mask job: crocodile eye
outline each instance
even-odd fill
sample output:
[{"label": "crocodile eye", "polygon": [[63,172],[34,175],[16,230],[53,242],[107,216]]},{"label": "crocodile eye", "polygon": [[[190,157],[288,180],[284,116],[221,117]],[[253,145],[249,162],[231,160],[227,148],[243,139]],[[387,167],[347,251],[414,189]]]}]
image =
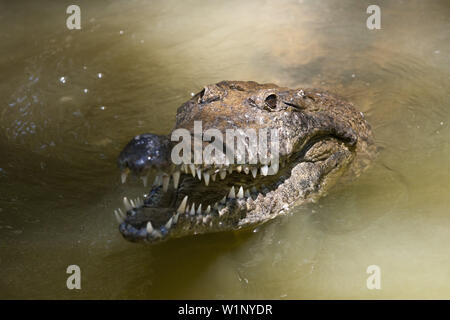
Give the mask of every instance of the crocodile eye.
[{"label": "crocodile eye", "polygon": [[277,96],[275,94],[271,94],[265,98],[265,105],[271,110],[272,110],[276,109],[277,103]]}]

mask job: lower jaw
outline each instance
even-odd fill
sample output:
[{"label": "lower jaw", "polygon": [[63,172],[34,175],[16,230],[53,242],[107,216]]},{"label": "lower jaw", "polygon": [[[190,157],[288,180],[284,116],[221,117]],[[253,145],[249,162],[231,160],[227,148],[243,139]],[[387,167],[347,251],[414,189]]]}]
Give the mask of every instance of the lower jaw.
[{"label": "lower jaw", "polygon": [[[138,228],[126,223],[122,223],[120,228],[122,233],[128,240],[135,241],[143,240],[150,242],[157,242],[173,237],[178,237],[197,234],[236,230],[255,226],[279,215],[272,215],[273,208],[268,207],[266,202],[281,188],[287,187],[284,185],[289,183],[290,176],[283,181],[278,176],[278,180],[274,182],[272,177],[272,184],[278,186],[274,189],[264,188],[258,192],[257,190],[245,189],[242,186],[238,187],[234,186],[229,189],[226,196],[215,195],[210,198],[210,203],[195,204],[195,201],[186,201],[184,208],[173,208],[174,215],[168,219],[172,223],[157,226],[153,223],[150,227],[142,225]],[[175,191],[175,202],[179,205],[185,197],[183,193],[183,184],[180,184],[180,188]],[[284,203],[282,207],[276,209],[280,215],[289,208]],[[254,208],[260,208],[260,215],[253,214]],[[228,181],[217,182],[231,184],[236,180],[231,179]],[[143,205],[142,210],[146,210],[146,205],[150,209],[150,204]],[[146,202],[151,202],[151,198],[147,198]],[[129,225],[131,230],[126,230]],[[266,181],[270,181],[270,178],[266,178]],[[220,189],[223,193],[225,189]]]},{"label": "lower jaw", "polygon": [[[193,202],[188,203],[188,197],[185,197],[180,206],[176,209],[169,209],[174,212],[165,224],[161,224],[157,225],[151,218],[144,224],[141,223],[137,224],[132,222],[135,215],[143,219],[145,210],[162,210],[165,208],[146,207],[144,203],[139,203],[139,206],[130,208],[130,200],[126,199],[127,215],[125,219],[120,225],[120,231],[127,239],[132,241],[147,240],[151,242],[162,240],[167,237],[179,237],[187,235],[202,234],[238,229],[240,229],[239,221],[244,218],[251,202],[255,201],[249,193],[246,197],[241,187],[237,192],[232,187],[227,196],[217,202],[212,206],[197,205]],[[132,201],[135,205],[137,201]]]}]

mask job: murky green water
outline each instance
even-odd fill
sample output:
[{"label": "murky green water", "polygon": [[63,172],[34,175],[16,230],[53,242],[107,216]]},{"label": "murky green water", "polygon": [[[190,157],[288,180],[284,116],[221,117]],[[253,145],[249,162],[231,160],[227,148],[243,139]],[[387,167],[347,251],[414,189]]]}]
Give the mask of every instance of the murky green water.
[{"label": "murky green water", "polygon": [[[81,1],[82,31],[70,31],[65,28],[66,4],[52,1],[4,2],[0,5],[0,68],[2,76],[0,82],[0,298],[276,298],[450,298],[450,32],[450,4],[446,1],[380,1],[382,30],[369,31],[366,27],[368,1],[171,1]],[[316,205],[296,209],[293,214],[276,220],[250,234],[219,234],[175,240],[154,247],[128,243],[120,236],[112,211],[121,204],[121,197],[143,191],[138,184],[121,185],[115,162],[119,151],[132,136],[145,132],[166,133],[171,129],[177,107],[202,86],[226,79],[272,82],[289,87],[314,86],[333,90],[356,104],[372,124],[381,153],[372,169],[350,185],[339,185]],[[82,290],[66,289],[67,265],[79,264],[82,274]],[[381,290],[367,290],[367,266],[378,265],[381,269]]]}]

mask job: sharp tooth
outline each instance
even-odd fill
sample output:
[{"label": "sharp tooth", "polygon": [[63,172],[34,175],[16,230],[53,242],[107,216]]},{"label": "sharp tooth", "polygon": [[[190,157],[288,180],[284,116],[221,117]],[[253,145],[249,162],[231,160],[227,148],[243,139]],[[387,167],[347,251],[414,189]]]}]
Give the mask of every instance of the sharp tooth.
[{"label": "sharp tooth", "polygon": [[195,165],[194,164],[190,164],[189,166],[193,177],[195,177],[196,173]]},{"label": "sharp tooth", "polygon": [[220,179],[223,180],[225,179],[227,172],[226,170],[222,170],[224,171],[220,171],[219,176],[220,174]]},{"label": "sharp tooth", "polygon": [[148,176],[145,176],[141,177],[141,179],[143,182],[144,187],[147,187],[148,181]]},{"label": "sharp tooth", "polygon": [[164,175],[163,178],[163,192],[166,192],[168,189],[170,180],[170,176],[166,175]]},{"label": "sharp tooth", "polygon": [[166,222],[165,227],[167,230],[171,228],[173,219],[172,216],[167,223]]},{"label": "sharp tooth", "polygon": [[126,182],[128,174],[129,174],[129,169],[126,169],[123,173],[122,171],[121,177],[121,181],[123,185]]},{"label": "sharp tooth", "polygon": [[173,184],[175,189],[179,188],[178,187],[180,175],[181,174],[180,171],[177,171],[173,173]]},{"label": "sharp tooth", "polygon": [[225,204],[226,202],[226,196],[224,196],[220,201],[220,203]]},{"label": "sharp tooth", "polygon": [[239,174],[242,170],[242,166],[240,165],[236,167],[236,170]]},{"label": "sharp tooth", "polygon": [[237,197],[239,198],[243,198],[244,194],[243,187],[241,186],[238,192]]},{"label": "sharp tooth", "polygon": [[271,175],[273,175],[277,174],[277,173],[279,169],[279,165],[278,163],[275,163],[271,164],[271,165],[269,169],[271,170],[269,170]]},{"label": "sharp tooth", "polygon": [[187,202],[188,196],[185,196],[182,201],[180,205],[177,210],[177,213],[184,213],[185,211],[186,206]]},{"label": "sharp tooth", "polygon": [[228,173],[231,174],[232,174],[233,170],[233,169],[230,165],[227,169]]},{"label": "sharp tooth", "polygon": [[213,174],[212,176],[211,174],[211,178],[213,182],[216,181],[216,174]]},{"label": "sharp tooth", "polygon": [[197,169],[197,176],[200,181],[202,177],[202,174],[201,171],[202,173],[201,169]]},{"label": "sharp tooth", "polygon": [[123,203],[126,211],[128,211],[132,209],[132,207],[129,201],[125,196],[123,199]]},{"label": "sharp tooth", "polygon": [[190,215],[195,215],[195,203],[192,203],[192,206],[190,211]]},{"label": "sharp tooth", "polygon": [[206,173],[203,173],[204,181],[205,181],[205,185],[207,186],[209,185],[210,175],[208,172],[204,172]]},{"label": "sharp tooth", "polygon": [[126,218],[126,216],[121,209],[122,208],[118,208],[118,211],[121,217],[124,219]]},{"label": "sharp tooth", "polygon": [[251,171],[253,178],[256,178],[257,174],[257,168],[253,167],[251,170]]},{"label": "sharp tooth", "polygon": [[250,170],[249,167],[245,166],[244,168],[244,172],[245,174],[249,174]]},{"label": "sharp tooth", "polygon": [[266,165],[262,166],[260,170],[261,170],[261,173],[263,176],[267,176],[268,172],[268,167],[269,166]]},{"label": "sharp tooth", "polygon": [[147,233],[151,234],[153,231],[154,230],[151,222],[149,221],[147,224],[146,228],[147,232]]},{"label": "sharp tooth", "polygon": [[132,207],[132,208],[136,208],[136,206],[135,202],[131,199],[129,201]]},{"label": "sharp tooth", "polygon": [[235,198],[235,190],[234,186],[232,186],[229,193],[228,198],[233,199]]},{"label": "sharp tooth", "polygon": [[157,175],[154,180],[153,185],[157,187],[161,185],[162,183],[162,177],[161,175]]},{"label": "sharp tooth", "polygon": [[173,223],[177,223],[180,213],[178,213],[174,216]]},{"label": "sharp tooth", "polygon": [[114,210],[114,214],[118,223],[121,224],[123,221],[123,219],[120,214],[117,210]]},{"label": "sharp tooth", "polygon": [[208,206],[205,213],[208,214],[210,214],[211,210],[211,206],[209,204]]},{"label": "sharp tooth", "polygon": [[216,202],[213,207],[215,210],[218,210],[218,203]]},{"label": "sharp tooth", "polygon": [[246,189],[245,192],[245,197],[248,198],[250,197],[250,193],[248,189]]},{"label": "sharp tooth", "polygon": [[202,204],[200,204],[198,208],[196,213],[199,215],[201,215],[202,211],[201,210]]}]

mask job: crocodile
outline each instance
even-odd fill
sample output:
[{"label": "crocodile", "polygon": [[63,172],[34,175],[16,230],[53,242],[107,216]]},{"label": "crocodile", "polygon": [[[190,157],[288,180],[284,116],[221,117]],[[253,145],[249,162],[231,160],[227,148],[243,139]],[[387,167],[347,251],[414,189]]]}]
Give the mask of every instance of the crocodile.
[{"label": "crocodile", "polygon": [[123,198],[124,211],[120,208],[114,211],[122,237],[133,242],[156,243],[170,239],[199,234],[250,229],[288,212],[295,206],[315,202],[338,182],[357,176],[369,166],[376,153],[372,131],[362,112],[357,111],[353,105],[335,94],[319,89],[291,89],[273,84],[261,84],[251,81],[223,81],[205,87],[177,109],[175,129],[184,128],[194,137],[195,122],[201,121],[203,130],[214,128],[225,134],[228,129],[245,128],[274,130],[278,135],[278,165],[268,166],[267,162],[260,161],[244,164],[230,162],[222,163],[186,163],[176,164],[172,161],[171,152],[176,143],[171,136],[148,133],[137,135],[124,147],[118,158],[118,165],[121,171],[122,183],[126,182],[129,174],[140,178],[146,187],[149,176],[155,179],[149,191],[136,199]]}]

